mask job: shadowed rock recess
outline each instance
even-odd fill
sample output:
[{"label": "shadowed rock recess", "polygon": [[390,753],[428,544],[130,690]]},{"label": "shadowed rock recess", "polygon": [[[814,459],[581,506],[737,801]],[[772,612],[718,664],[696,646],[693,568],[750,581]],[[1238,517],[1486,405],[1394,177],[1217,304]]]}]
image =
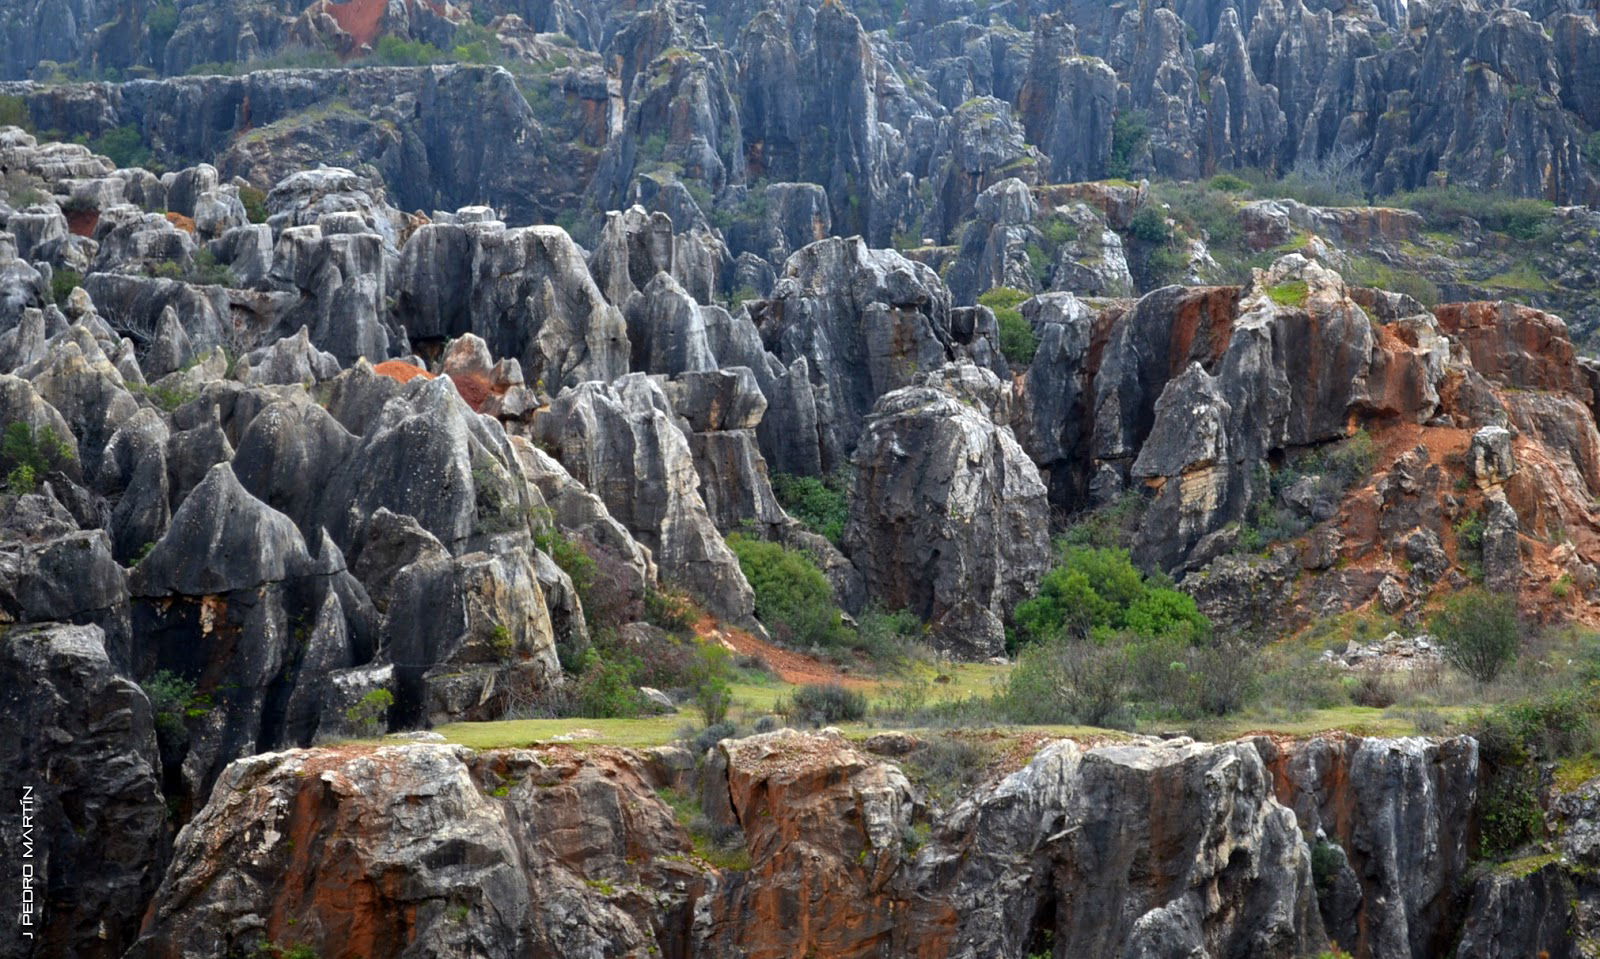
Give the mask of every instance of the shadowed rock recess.
[{"label": "shadowed rock recess", "polygon": [[1004,0],[121,0],[15,0],[0,9],[0,787],[0,959],[823,959],[1576,959],[1600,954],[1600,17],[1577,0]]}]

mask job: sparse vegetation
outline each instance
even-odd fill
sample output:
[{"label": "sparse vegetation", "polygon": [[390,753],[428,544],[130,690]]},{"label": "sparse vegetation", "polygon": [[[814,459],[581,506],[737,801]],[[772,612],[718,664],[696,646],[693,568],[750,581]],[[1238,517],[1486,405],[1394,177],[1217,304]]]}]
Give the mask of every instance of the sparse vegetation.
[{"label": "sparse vegetation", "polygon": [[393,694],[388,689],[374,689],[367,692],[360,700],[345,711],[345,719],[358,736],[371,736],[381,731],[389,710],[395,703]]},{"label": "sparse vegetation", "polygon": [[130,123],[107,131],[89,140],[88,145],[93,152],[107,156],[119,167],[146,167],[150,165],[151,153],[145,144],[141,131]]},{"label": "sparse vegetation", "polygon": [[51,279],[51,288],[52,298],[58,306],[65,306],[72,291],[80,286],[82,282],[82,276],[76,271],[63,267],[53,271]]},{"label": "sparse vegetation", "polygon": [[1526,242],[1537,238],[1553,214],[1554,204],[1543,200],[1512,196],[1460,186],[1445,186],[1416,190],[1391,196],[1386,202],[1413,210],[1423,215],[1431,227],[1447,229],[1457,227],[1461,219],[1470,218],[1486,228]]}]

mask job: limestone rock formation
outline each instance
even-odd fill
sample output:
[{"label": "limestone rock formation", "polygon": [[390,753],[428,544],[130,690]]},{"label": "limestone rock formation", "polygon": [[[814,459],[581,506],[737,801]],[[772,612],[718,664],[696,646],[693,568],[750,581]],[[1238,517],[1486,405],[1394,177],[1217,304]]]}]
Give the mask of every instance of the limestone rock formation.
[{"label": "limestone rock formation", "polygon": [[18,828],[8,829],[0,845],[10,860],[30,870],[32,909],[19,911],[17,934],[7,953],[22,956],[67,953],[88,957],[118,957],[138,932],[143,906],[158,885],[169,839],[153,710],[144,691],[110,662],[99,627],[53,624],[9,629],[0,648],[0,710],[11,729],[0,748],[0,780],[23,818]]},{"label": "limestone rock formation", "polygon": [[[868,594],[890,609],[908,609],[934,626],[936,643],[968,657],[994,655],[1004,647],[1004,622],[1014,604],[1025,598],[1051,561],[1045,488],[1038,471],[1004,425],[997,424],[983,404],[929,378],[928,385],[912,386],[886,394],[874,407],[855,456],[856,476],[843,547],[863,576]],[[999,384],[989,371],[969,366],[960,370],[989,385],[991,393],[999,393]]]}]

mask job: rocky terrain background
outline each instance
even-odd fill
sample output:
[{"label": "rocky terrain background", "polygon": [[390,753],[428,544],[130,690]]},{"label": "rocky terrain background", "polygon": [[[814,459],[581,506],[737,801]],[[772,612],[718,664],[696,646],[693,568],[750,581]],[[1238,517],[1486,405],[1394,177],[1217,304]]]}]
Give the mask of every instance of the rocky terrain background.
[{"label": "rocky terrain background", "polygon": [[[972,766],[955,796],[925,779],[931,739],[782,730],[646,749],[549,745],[481,752],[432,741],[430,726],[582,711],[587,696],[628,696],[677,630],[798,645],[755,563],[766,547],[815,579],[830,611],[815,633],[859,630],[890,610],[939,655],[977,662],[1017,652],[1018,612],[1059,564],[1058,534],[1124,547],[1152,582],[1175,583],[1229,651],[1254,650],[1341,616],[1379,614],[1414,632],[1453,593],[1504,595],[1529,625],[1600,623],[1600,364],[1583,353],[1600,319],[1592,261],[1600,240],[1596,18],[1569,6],[1351,5],[730,4],[134,3],[35,2],[0,11],[0,476],[0,720],[0,778],[39,803],[40,935],[0,945],[17,956],[1317,956],[1581,956],[1597,934],[1593,781],[1546,760],[1584,751],[1553,711],[1453,737],[1043,735]],[[1339,655],[1413,658],[1430,644],[1398,638]],[[837,512],[822,523],[796,489],[826,490]]]}]

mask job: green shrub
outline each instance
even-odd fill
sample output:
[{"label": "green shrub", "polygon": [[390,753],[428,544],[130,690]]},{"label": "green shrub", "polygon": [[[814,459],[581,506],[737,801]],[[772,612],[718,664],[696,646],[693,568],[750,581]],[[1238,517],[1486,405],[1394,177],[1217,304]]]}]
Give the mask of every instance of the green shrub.
[{"label": "green shrub", "polygon": [[784,510],[811,532],[823,536],[836,545],[841,541],[849,513],[847,491],[850,479],[842,471],[824,479],[776,472],[772,477],[773,490]]},{"label": "green shrub", "polygon": [[245,209],[249,222],[253,224],[261,224],[266,222],[268,218],[268,210],[266,204],[266,193],[261,189],[247,185],[239,188],[239,198]]},{"label": "green shrub", "polygon": [[1148,116],[1143,110],[1130,110],[1117,113],[1113,121],[1111,152],[1108,162],[1107,173],[1112,178],[1126,178],[1132,176],[1132,166],[1148,143],[1150,137]]},{"label": "green shrub", "polygon": [[1515,657],[1519,648],[1521,627],[1514,597],[1494,594],[1478,589],[1460,591],[1447,598],[1431,622],[1431,629],[1439,639],[1443,655],[1448,662],[1483,685],[1491,682]]},{"label": "green shrub", "polygon": [[698,610],[685,594],[670,589],[660,590],[647,587],[643,601],[645,620],[651,624],[672,633],[683,635],[691,634],[699,617]]},{"label": "green shrub", "polygon": [[385,66],[425,66],[444,59],[444,53],[437,47],[422,41],[412,41],[393,35],[387,35],[379,38],[372,55],[368,58],[369,62]]},{"label": "green shrub", "polygon": [[1136,490],[1128,490],[1112,502],[1075,516],[1063,535],[1062,542],[1066,545],[1099,548],[1129,548],[1149,503]]},{"label": "green shrub", "polygon": [[694,696],[695,705],[707,728],[725,721],[732,702],[731,686],[724,680],[716,678],[704,681],[695,689]]},{"label": "green shrub", "polygon": [[[552,526],[548,529],[535,534],[534,541],[536,548],[547,554],[556,565],[571,579],[580,604],[588,616],[592,602],[597,608],[593,594],[597,577],[598,563],[583,547]],[[564,667],[570,669],[574,668],[563,662]]]},{"label": "green shrub", "polygon": [[51,286],[52,298],[57,306],[65,306],[72,291],[81,285],[82,278],[81,274],[68,268],[58,268],[52,272]]},{"label": "green shrub", "polygon": [[372,689],[360,700],[345,711],[345,718],[358,735],[371,736],[380,731],[390,708],[394,705],[394,696],[388,689]]},{"label": "green shrub", "polygon": [[1065,546],[1061,563],[1044,576],[1036,596],[1018,605],[1013,616],[1023,639],[1040,640],[1063,632],[1076,639],[1102,638],[1131,629],[1149,637],[1171,637],[1191,641],[1204,637],[1210,630],[1209,620],[1197,611],[1193,598],[1177,590],[1149,582],[1131,562],[1125,549]]},{"label": "green shrub", "polygon": [[89,141],[88,145],[94,153],[108,156],[117,167],[133,167],[149,165],[151,155],[149,150],[144,144],[142,135],[137,127],[131,124],[126,124],[107,131]]},{"label": "green shrub", "polygon": [[1539,801],[1538,777],[1531,768],[1518,767],[1504,770],[1487,778],[1480,791],[1477,805],[1480,841],[1479,855],[1491,859],[1507,858],[1543,834],[1543,813]]},{"label": "green shrub", "polygon": [[0,126],[17,126],[29,131],[33,129],[30,115],[25,99],[18,95],[0,95]]},{"label": "green shrub", "polygon": [[805,685],[795,690],[784,709],[790,719],[805,725],[820,726],[861,720],[866,716],[867,705],[865,697],[861,693],[834,683]]},{"label": "green shrub", "polygon": [[1012,365],[1021,367],[1030,364],[1037,350],[1037,339],[1031,325],[1023,316],[1019,308],[1029,297],[1028,293],[1008,287],[996,287],[978,297],[977,303],[990,309],[995,315],[999,332],[1001,352]]},{"label": "green shrub", "polygon": [[35,491],[39,483],[53,473],[58,473],[74,460],[72,448],[50,427],[36,428],[27,422],[18,421],[7,424],[0,442],[0,472],[6,476],[6,484],[12,495],[21,495]]},{"label": "green shrub", "polygon": [[151,8],[146,15],[145,22],[152,50],[162,52],[178,26],[179,20],[179,10],[174,2],[162,2]]},{"label": "green shrub", "polygon": [[1203,234],[1212,250],[1244,249],[1244,233],[1235,197],[1229,192],[1213,187],[1217,180],[1231,180],[1238,183],[1243,190],[1247,185],[1237,178],[1220,175],[1209,184],[1187,183],[1163,183],[1154,188],[1158,198],[1168,205],[1171,217],[1181,223],[1191,235]]},{"label": "green shrub", "polygon": [[580,716],[591,718],[632,718],[642,714],[644,707],[644,700],[632,678],[639,664],[630,657],[623,656],[613,659],[605,659],[591,651],[588,663],[578,679],[575,700],[576,710]]},{"label": "green shrub", "polygon": [[21,496],[29,494],[37,490],[38,486],[38,476],[31,466],[23,464],[15,467],[6,474],[5,485],[7,492],[15,496]]},{"label": "green shrub", "polygon": [[186,719],[203,717],[210,709],[213,701],[209,695],[197,693],[195,683],[169,670],[159,670],[140,684],[150,702],[158,735],[169,745],[186,736]]},{"label": "green shrub", "polygon": [[908,658],[918,647],[925,630],[924,623],[908,610],[891,611],[870,608],[857,617],[857,627],[853,645],[874,662],[880,664],[898,663]]},{"label": "green shrub", "polygon": [[1210,189],[1228,193],[1242,193],[1250,191],[1250,184],[1242,178],[1231,174],[1224,173],[1215,175],[1209,182]]},{"label": "green shrub", "polygon": [[1062,633],[1024,648],[1007,680],[1004,696],[1006,711],[1013,721],[1035,724],[1080,723],[1096,726],[1110,726],[1124,711],[1134,684],[1133,661],[1125,644],[1118,642],[1096,643]]},{"label": "green shrub", "polygon": [[1136,212],[1129,222],[1128,231],[1133,238],[1146,244],[1159,245],[1168,243],[1173,237],[1171,229],[1164,214],[1153,206],[1146,205]]},{"label": "green shrub", "polygon": [[755,614],[780,642],[799,647],[846,645],[850,638],[834,601],[831,584],[807,554],[777,544],[733,533],[727,542],[738,558],[741,568],[755,595]]},{"label": "green shrub", "polygon": [[237,280],[229,267],[218,262],[215,256],[208,248],[202,247],[195,254],[192,267],[183,278],[188,282],[198,285],[218,285],[231,288],[239,285]]}]

